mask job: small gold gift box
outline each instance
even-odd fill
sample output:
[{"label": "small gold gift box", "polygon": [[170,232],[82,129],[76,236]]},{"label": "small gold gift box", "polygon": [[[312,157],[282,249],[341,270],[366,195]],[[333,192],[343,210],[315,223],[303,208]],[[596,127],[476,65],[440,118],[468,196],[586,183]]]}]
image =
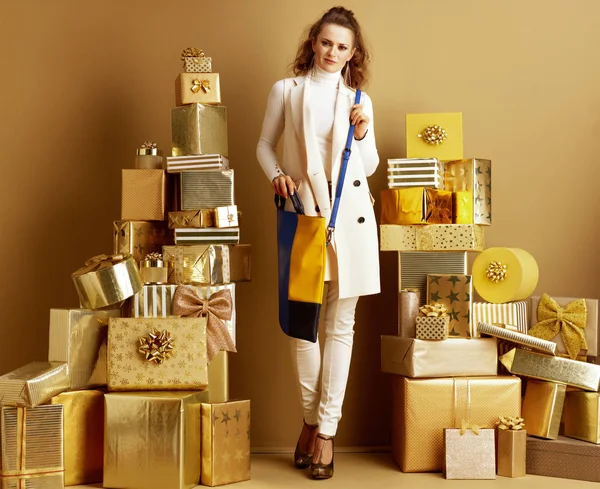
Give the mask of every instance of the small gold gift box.
[{"label": "small gold gift box", "polygon": [[442,317],[428,317],[416,316],[416,338],[422,340],[443,340],[448,339],[449,318],[447,315]]},{"label": "small gold gift box", "polygon": [[136,150],[135,169],[150,169],[159,170],[163,169],[163,158],[161,150],[157,148],[156,143],[148,141],[142,144],[141,147]]},{"label": "small gold gift box", "polygon": [[70,383],[67,364],[58,362],[32,362],[26,365],[6,374],[0,376],[0,405],[9,406],[35,407],[46,402],[56,395],[69,389]]},{"label": "small gold gift box", "polygon": [[238,214],[238,210],[236,205],[230,205],[232,206],[219,207],[214,210],[215,214],[215,223],[217,228],[233,228],[239,226]]},{"label": "small gold gift box", "polygon": [[209,154],[216,154],[228,157],[227,117],[227,108],[222,105],[211,105],[194,103],[171,109],[172,156],[179,156]]},{"label": "small gold gift box", "polygon": [[121,219],[135,221],[161,221],[165,219],[167,195],[166,194],[166,175],[164,170],[128,169],[122,169],[122,202]]},{"label": "small gold gift box", "polygon": [[444,461],[444,474],[446,479],[477,480],[495,479],[496,474],[495,453],[495,430],[479,428],[444,429],[445,454]]},{"label": "small gold gift box", "polygon": [[[497,474],[501,476],[514,478],[521,477],[526,475],[526,454],[527,432],[522,428],[518,429],[508,428],[501,422],[507,418],[501,418],[500,426],[497,432]],[[518,421],[523,422],[523,418],[510,418]]]},{"label": "small gold gift box", "polygon": [[423,114],[406,114],[406,146],[407,158],[436,158],[441,161],[459,160],[463,159],[463,142],[462,113],[427,113]]},{"label": "small gold gift box", "polygon": [[178,106],[195,103],[206,104],[221,104],[220,82],[219,73],[180,73],[175,82],[176,104]]},{"label": "small gold gift box", "polygon": [[184,68],[187,73],[210,73],[212,70],[212,57],[206,57],[203,51],[198,48],[193,47],[182,50],[181,59],[184,63]]},{"label": "small gold gift box", "polygon": [[523,403],[522,415],[527,421],[527,430],[529,435],[547,439],[557,439],[559,432],[566,392],[566,385],[552,382],[538,381],[528,378],[525,396]]},{"label": "small gold gift box", "polygon": [[395,224],[399,225],[422,224],[452,224],[452,192],[431,188],[414,187],[410,188],[390,189],[381,191],[381,224]]},{"label": "small gold gift box", "polygon": [[154,284],[166,284],[168,281],[168,270],[166,265],[163,260],[162,254],[158,253],[152,253],[147,255],[140,263],[140,275],[142,280],[145,285]]}]

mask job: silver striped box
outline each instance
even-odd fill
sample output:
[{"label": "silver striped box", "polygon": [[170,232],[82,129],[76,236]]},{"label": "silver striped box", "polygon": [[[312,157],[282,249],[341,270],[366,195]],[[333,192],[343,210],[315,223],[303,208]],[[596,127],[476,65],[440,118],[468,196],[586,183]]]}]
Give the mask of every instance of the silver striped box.
[{"label": "silver striped box", "polygon": [[182,171],[193,171],[216,170],[229,170],[229,160],[224,156],[217,154],[204,154],[202,155],[177,156],[167,157],[167,172],[172,173],[178,173]]},{"label": "silver striped box", "polygon": [[467,274],[467,252],[461,252],[454,253],[450,252],[399,252],[399,290],[406,289],[415,289],[419,291],[420,295],[419,306],[426,304],[427,294],[427,274]]},{"label": "silver striped box", "polygon": [[223,207],[234,205],[234,170],[214,171],[181,171],[181,210],[192,210]]},{"label": "silver striped box", "polygon": [[417,187],[430,187],[438,189],[444,189],[444,174],[443,163],[435,158],[426,159],[410,158],[402,159],[388,159],[387,175],[388,179],[388,188]]},{"label": "silver striped box", "polygon": [[517,327],[518,331],[527,335],[528,327],[528,318],[527,301],[519,301],[500,304],[496,304],[483,302],[474,302],[472,305],[471,315],[473,323],[477,326],[479,322],[487,323],[491,325],[498,324],[504,324]]},{"label": "silver striped box", "polygon": [[175,244],[180,245],[228,244],[239,244],[240,240],[240,228],[177,228],[175,231]]}]

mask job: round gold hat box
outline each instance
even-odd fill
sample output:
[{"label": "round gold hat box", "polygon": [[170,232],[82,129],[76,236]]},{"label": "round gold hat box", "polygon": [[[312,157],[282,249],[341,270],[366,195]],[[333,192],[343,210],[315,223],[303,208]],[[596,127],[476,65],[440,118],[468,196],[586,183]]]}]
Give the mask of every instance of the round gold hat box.
[{"label": "round gold hat box", "polygon": [[486,249],[475,260],[472,267],[472,279],[475,289],[484,301],[496,304],[523,300],[529,297],[537,286],[539,275],[538,265],[534,257],[524,249],[514,248],[495,247]]}]

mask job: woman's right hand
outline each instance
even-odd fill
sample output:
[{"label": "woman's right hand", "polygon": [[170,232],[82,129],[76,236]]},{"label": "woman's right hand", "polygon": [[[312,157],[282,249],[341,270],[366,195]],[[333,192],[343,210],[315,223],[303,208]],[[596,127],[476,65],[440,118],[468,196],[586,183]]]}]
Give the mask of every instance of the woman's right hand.
[{"label": "woman's right hand", "polygon": [[293,181],[290,176],[284,175],[279,175],[273,179],[272,183],[273,189],[277,195],[287,199],[289,196],[294,194],[295,189],[295,185]]}]

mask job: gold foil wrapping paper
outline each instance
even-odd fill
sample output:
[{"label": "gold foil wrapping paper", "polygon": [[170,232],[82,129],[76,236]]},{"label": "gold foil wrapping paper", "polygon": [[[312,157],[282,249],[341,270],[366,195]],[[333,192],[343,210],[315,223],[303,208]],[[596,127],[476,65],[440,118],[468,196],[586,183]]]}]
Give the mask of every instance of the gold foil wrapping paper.
[{"label": "gold foil wrapping paper", "polygon": [[215,220],[214,211],[211,209],[204,209],[200,210],[193,210],[169,212],[168,219],[168,225],[170,229],[181,228],[200,228],[215,227]]},{"label": "gold foil wrapping paper", "polygon": [[596,444],[600,444],[600,394],[587,392],[575,391],[568,391],[566,394],[562,419],[564,424],[563,434],[568,437],[579,439]]},{"label": "gold foil wrapping paper", "polygon": [[96,389],[63,393],[51,399],[51,404],[64,406],[64,485],[68,486],[84,484],[101,483],[103,476],[104,417],[104,392]]},{"label": "gold foil wrapping paper", "polygon": [[[456,426],[457,410],[461,416],[470,409],[470,422],[484,428],[493,428],[500,412],[508,416],[521,416],[521,380],[516,377],[442,378],[420,379],[411,379],[399,376],[392,376],[393,396],[392,445],[394,459],[403,472],[421,472],[442,471],[444,464],[444,440],[443,430],[451,426]],[[470,396],[463,394],[469,385]]]},{"label": "gold foil wrapping paper", "polygon": [[105,396],[105,439],[103,488],[153,489],[190,489],[199,484],[201,472],[201,403],[208,401],[208,392],[164,392],[140,392],[110,393]]},{"label": "gold foil wrapping paper", "polygon": [[181,171],[181,178],[180,197],[182,210],[191,210],[213,208],[230,206],[234,205],[234,169],[218,171],[207,170],[205,171]]},{"label": "gold foil wrapping paper", "polygon": [[551,355],[556,355],[556,344],[525,334],[507,329],[503,327],[495,326],[483,322],[479,322],[477,326],[478,330],[481,334],[485,334],[520,345]]},{"label": "gold foil wrapping paper", "polygon": [[399,290],[399,307],[398,314],[399,318],[398,331],[398,336],[405,338],[416,338],[416,324],[415,319],[419,312],[419,303],[420,295],[418,290]]},{"label": "gold foil wrapping paper", "polygon": [[449,320],[449,337],[465,337],[469,338],[477,336],[476,330],[471,323],[470,316],[472,292],[471,275],[427,274],[427,299],[429,304],[434,303],[439,303],[445,305],[448,311]]},{"label": "gold foil wrapping paper", "polygon": [[444,463],[444,474],[446,479],[475,480],[495,479],[496,474],[495,451],[495,434],[494,429],[481,429],[476,433],[470,430],[463,431],[453,428],[444,430],[444,442],[445,446]]},{"label": "gold foil wrapping paper", "polygon": [[453,193],[453,223],[458,224],[474,224],[473,201],[473,194],[469,191],[458,191]]},{"label": "gold foil wrapping paper", "polygon": [[0,488],[5,489],[62,489],[64,485],[63,442],[63,405],[45,405],[35,408],[13,407],[0,407]]},{"label": "gold foil wrapping paper", "polygon": [[[113,391],[152,390],[204,390],[208,384],[207,361],[207,338],[206,334],[207,318],[182,318],[172,317],[168,318],[111,318],[109,322],[107,355],[108,367],[108,390]],[[170,357],[160,364],[150,361],[139,351],[141,345],[140,338],[148,337],[154,330],[165,331],[173,337],[174,347]]]},{"label": "gold foil wrapping paper", "polygon": [[473,225],[441,224],[423,225],[380,225],[380,247],[382,251],[483,251],[484,245],[484,231],[482,227]]},{"label": "gold foil wrapping paper", "polygon": [[381,339],[381,368],[383,372],[414,378],[443,377],[463,376],[468,377],[497,375],[497,352],[495,339],[456,339],[444,341],[433,341],[412,339],[383,335]]},{"label": "gold foil wrapping paper", "polygon": [[202,404],[202,471],[201,484],[209,486],[217,486],[249,480],[251,475],[250,460],[250,400],[245,400],[224,403]]},{"label": "gold foil wrapping paper", "polygon": [[140,290],[143,284],[136,264],[133,257],[126,255],[122,257],[114,256],[109,258],[104,255],[90,259],[84,267],[71,274],[82,307],[88,309],[98,309],[117,304],[132,296]]},{"label": "gold foil wrapping paper", "polygon": [[202,104],[221,104],[220,78],[218,73],[180,73],[175,82],[176,105],[180,106],[184,105],[197,103]]},{"label": "gold foil wrapping paper", "polygon": [[548,439],[554,439],[558,438],[566,392],[566,385],[529,379],[527,383],[525,396],[522,408],[522,416],[525,420],[527,431],[529,435],[535,436]]},{"label": "gold foil wrapping paper", "polygon": [[421,187],[412,187],[410,188],[381,190],[381,224],[391,225],[432,224],[452,224],[452,193],[447,191]]},{"label": "gold foil wrapping paper", "polygon": [[500,362],[513,374],[543,380],[562,383],[589,391],[598,392],[600,385],[600,366],[584,362],[540,354],[520,349],[513,349],[499,358]]},{"label": "gold foil wrapping paper", "polygon": [[228,352],[222,350],[212,359],[208,366],[208,380],[209,402],[225,402],[229,401],[229,361]]},{"label": "gold foil wrapping paper", "polygon": [[218,154],[228,157],[227,119],[227,107],[220,105],[206,105],[195,103],[171,109],[172,156],[178,156],[208,154]]},{"label": "gold foil wrapping paper", "polygon": [[166,193],[167,189],[166,174],[164,170],[129,169],[122,169],[122,196],[121,219],[135,221],[151,221],[155,220],[160,221],[165,220],[167,196]]},{"label": "gold foil wrapping paper", "polygon": [[67,364],[58,362],[32,362],[26,365],[6,374],[0,376],[0,405],[7,406],[15,406],[34,407],[46,402],[54,396],[69,389],[70,383]]},{"label": "gold foil wrapping paper", "polygon": [[463,204],[463,211],[460,213],[462,218],[466,218],[463,213],[466,209],[470,208],[472,212],[470,223],[482,225],[492,225],[492,199],[491,160],[475,158],[458,161],[445,162],[444,188],[456,193],[457,197],[462,199],[468,196],[472,200],[472,204]]},{"label": "gold foil wrapping paper", "polygon": [[514,478],[521,477],[526,475],[526,448],[527,432],[524,430],[497,430],[497,474],[501,476]]},{"label": "gold foil wrapping paper", "polygon": [[159,221],[115,221],[113,224],[114,246],[114,254],[128,254],[132,255],[137,264],[149,253],[162,253],[162,246],[173,244],[173,231],[167,228],[167,223]]},{"label": "gold foil wrapping paper", "polygon": [[420,316],[416,317],[416,338],[420,340],[444,340],[448,339],[448,334],[449,318],[447,315],[442,317],[422,317]]},{"label": "gold foil wrapping paper", "polygon": [[437,158],[406,158],[402,159],[387,159],[387,168],[388,188],[411,187],[431,187],[439,189],[443,189],[443,164]]},{"label": "gold foil wrapping paper", "polygon": [[82,309],[50,309],[49,345],[48,358],[49,362],[63,362],[67,364],[71,390],[75,390],[106,385],[106,361],[105,352],[101,350],[101,346],[106,342],[108,327],[108,321],[110,317],[118,317],[122,314],[119,309],[98,311]]}]

